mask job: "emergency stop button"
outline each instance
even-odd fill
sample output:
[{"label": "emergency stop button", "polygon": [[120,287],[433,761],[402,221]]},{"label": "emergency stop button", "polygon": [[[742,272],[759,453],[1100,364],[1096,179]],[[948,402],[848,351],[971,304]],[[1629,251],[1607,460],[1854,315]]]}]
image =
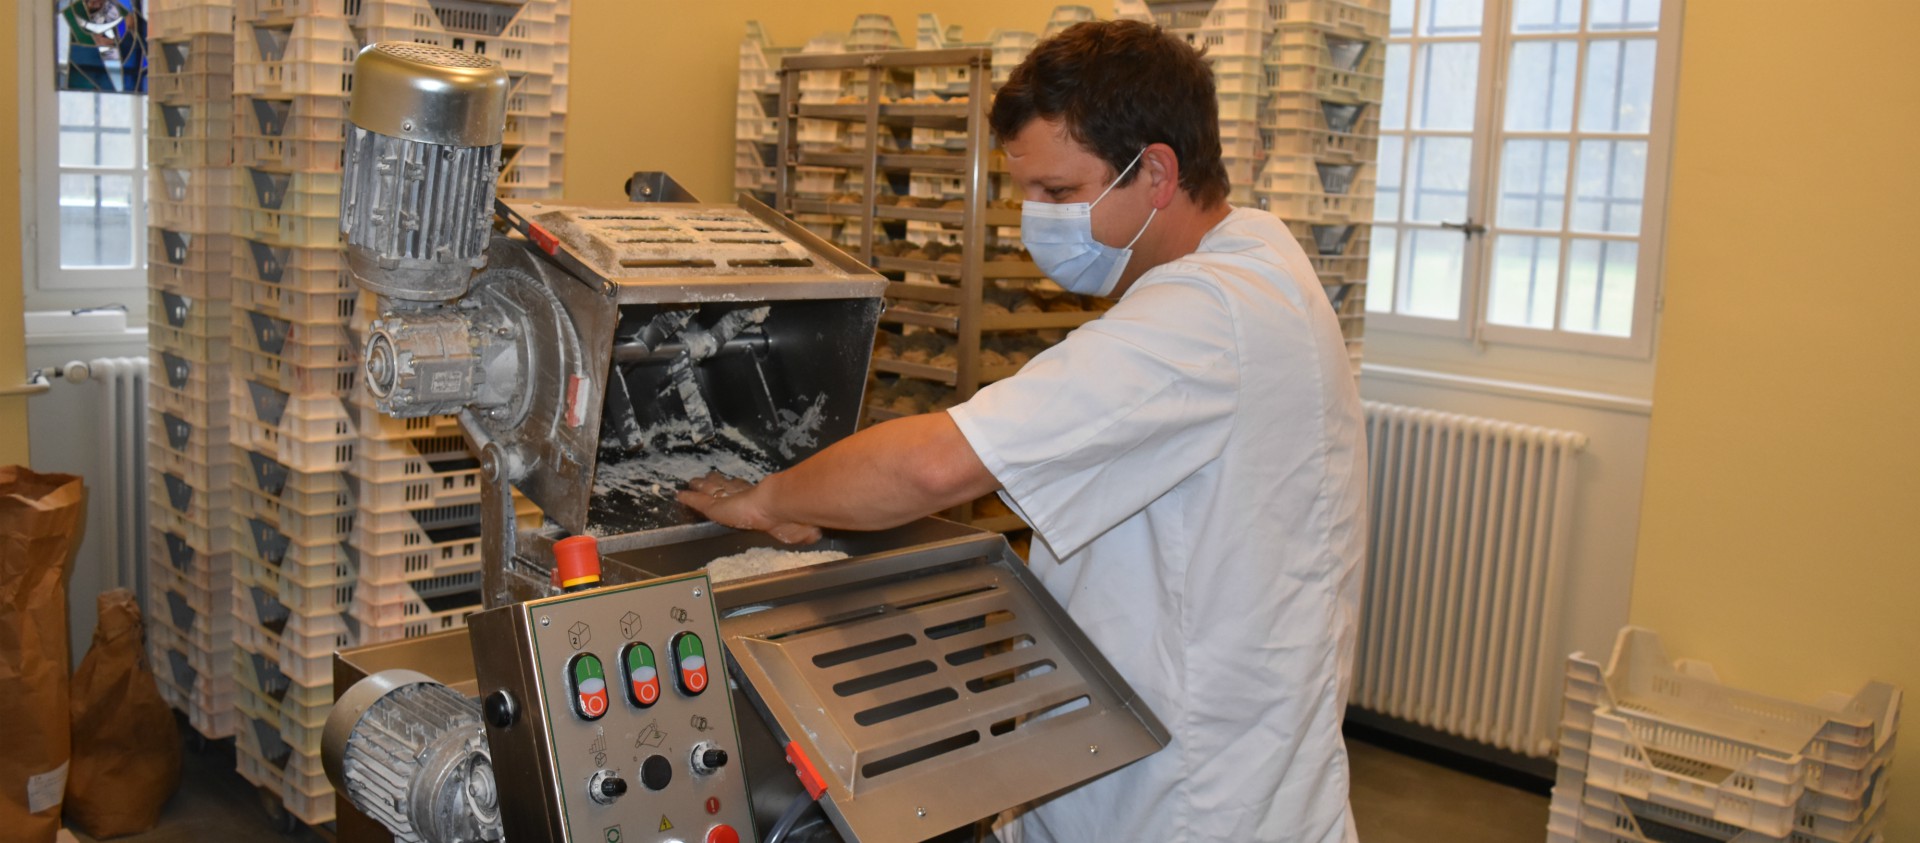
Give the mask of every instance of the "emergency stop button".
[{"label": "emergency stop button", "polygon": [[570,662],[568,673],[573,708],[578,716],[587,721],[599,720],[607,712],[609,699],[606,684],[604,668],[599,658],[591,653],[581,653]]},{"label": "emergency stop button", "polygon": [[705,843],[739,843],[740,837],[737,831],[727,824],[718,824],[709,829],[705,839]]},{"label": "emergency stop button", "polygon": [[680,691],[686,696],[697,696],[705,691],[709,683],[709,676],[703,642],[696,633],[682,632],[672,638],[671,645],[676,667],[676,680]]}]

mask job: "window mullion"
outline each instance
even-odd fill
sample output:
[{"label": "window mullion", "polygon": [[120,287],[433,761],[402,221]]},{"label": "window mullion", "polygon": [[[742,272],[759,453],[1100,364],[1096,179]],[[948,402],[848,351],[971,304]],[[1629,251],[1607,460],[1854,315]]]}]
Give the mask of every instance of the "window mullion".
[{"label": "window mullion", "polygon": [[1559,268],[1556,280],[1556,292],[1552,323],[1555,331],[1565,330],[1564,315],[1566,311],[1572,248],[1571,219],[1577,200],[1576,189],[1579,166],[1580,134],[1585,91],[1585,77],[1589,66],[1590,42],[1586,28],[1591,12],[1591,2],[1583,2],[1581,10],[1581,30],[1576,41],[1576,61],[1570,117],[1570,131],[1566,134],[1568,155],[1565,179],[1565,189],[1560,230]]},{"label": "window mullion", "polygon": [[1477,342],[1481,340],[1486,317],[1493,260],[1492,212],[1498,191],[1495,183],[1501,158],[1499,132],[1502,127],[1506,93],[1505,72],[1508,60],[1505,33],[1508,28],[1510,0],[1489,0],[1484,9],[1480,43],[1481,55],[1478,100],[1470,175],[1469,222],[1484,226],[1478,237],[1467,232],[1466,259],[1463,264],[1461,315],[1466,336]]}]

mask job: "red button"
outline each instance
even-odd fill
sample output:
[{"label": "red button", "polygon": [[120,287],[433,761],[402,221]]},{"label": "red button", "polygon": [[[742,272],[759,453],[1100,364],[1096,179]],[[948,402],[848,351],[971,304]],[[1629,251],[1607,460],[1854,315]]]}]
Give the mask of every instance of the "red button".
[{"label": "red button", "polygon": [[711,815],[715,815],[719,813],[721,804],[717,797],[709,797],[705,802],[705,810]]},{"label": "red button", "polygon": [[711,827],[706,836],[706,843],[739,843],[741,837],[731,826],[722,824]]}]

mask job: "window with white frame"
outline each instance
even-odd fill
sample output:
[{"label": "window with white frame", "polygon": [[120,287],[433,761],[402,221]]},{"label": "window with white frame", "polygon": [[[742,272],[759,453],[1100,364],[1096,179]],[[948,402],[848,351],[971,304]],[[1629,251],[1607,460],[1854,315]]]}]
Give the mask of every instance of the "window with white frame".
[{"label": "window with white frame", "polygon": [[139,94],[60,90],[59,79],[65,69],[67,34],[53,2],[20,3],[21,91],[24,115],[33,120],[29,143],[23,150],[24,179],[33,187],[22,195],[29,236],[27,295],[29,310],[138,303],[137,290],[146,286],[147,196],[147,96]]},{"label": "window with white frame", "polygon": [[1368,297],[1370,328],[1451,335],[1480,340],[1639,356],[1651,349],[1680,0],[1416,0],[1394,0],[1390,20]]}]

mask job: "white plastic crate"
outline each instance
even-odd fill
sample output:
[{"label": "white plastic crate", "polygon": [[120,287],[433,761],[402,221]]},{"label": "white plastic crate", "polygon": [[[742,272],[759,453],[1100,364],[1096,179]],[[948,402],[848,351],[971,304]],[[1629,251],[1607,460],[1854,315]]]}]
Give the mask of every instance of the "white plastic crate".
[{"label": "white plastic crate", "polygon": [[[236,377],[231,383],[231,400],[236,418],[271,427],[281,435],[311,443],[332,441],[353,436],[355,432],[351,416],[343,400],[332,394],[304,395],[291,394],[268,384]],[[255,449],[262,453],[273,454],[265,449]]]},{"label": "white plastic crate", "polygon": [[[149,98],[155,101],[174,103],[209,103],[229,100],[234,91],[234,73],[230,69],[214,72],[205,71],[174,74],[155,74],[148,77]],[[149,139],[150,145],[155,138],[151,134]],[[165,137],[164,130],[157,135]],[[188,164],[179,164],[183,166],[195,166]]]},{"label": "white plastic crate", "polygon": [[202,362],[220,363],[229,361],[228,331],[223,328],[218,334],[212,335],[197,334],[190,331],[170,327],[162,323],[148,325],[149,347],[173,351],[186,358]]},{"label": "white plastic crate", "polygon": [[437,473],[419,477],[383,481],[367,479],[369,467],[381,464],[358,458],[349,472],[356,480],[356,500],[364,509],[375,512],[408,511],[425,507],[442,507],[479,502],[484,483],[477,468]]},{"label": "white plastic crate", "polygon": [[1357,72],[1346,72],[1333,67],[1310,64],[1272,64],[1267,67],[1266,81],[1268,90],[1284,90],[1305,93],[1323,99],[1357,103],[1380,103],[1383,92],[1383,76]]},{"label": "white plastic crate", "polygon": [[[185,534],[156,526],[149,528],[149,561],[154,568],[169,567],[180,572],[196,575],[203,571],[213,573],[231,571],[232,562],[229,550],[210,551],[191,542]],[[227,532],[223,526],[221,532]]]},{"label": "white plastic crate", "polygon": [[242,167],[240,182],[233,190],[233,199],[239,207],[265,211],[283,212],[309,216],[329,215],[337,218],[340,206],[341,176],[337,173],[287,171],[258,166]]},{"label": "white plastic crate", "polygon": [[230,611],[213,611],[211,594],[174,583],[155,582],[148,592],[152,608],[149,627],[162,627],[169,631],[173,637],[195,651],[224,655],[231,650],[235,623],[234,616]]},{"label": "white plastic crate", "polygon": [[1378,7],[1350,0],[1269,0],[1270,16],[1278,30],[1305,25],[1355,37],[1383,39],[1388,34],[1389,16],[1383,5]]},{"label": "white plastic crate", "polygon": [[475,562],[456,570],[389,583],[367,583],[358,589],[352,607],[352,614],[364,625],[395,626],[403,623],[448,616],[462,617],[480,608],[482,601],[482,573]]},{"label": "white plastic crate", "polygon": [[296,471],[267,455],[240,448],[235,450],[235,459],[239,469],[235,475],[235,488],[255,492],[299,512],[314,514],[325,513],[352,506],[351,487],[346,475],[338,472],[306,472]]},{"label": "white plastic crate", "polygon": [[306,17],[320,17],[338,19],[344,21],[353,19],[360,13],[364,0],[238,0],[235,4],[235,21],[243,23],[282,20]]},{"label": "white plastic crate", "polygon": [[[232,170],[223,168],[217,169],[157,168],[149,170],[149,201],[160,201],[208,206],[228,204],[233,182]],[[167,228],[165,223],[150,219],[150,226]],[[152,248],[157,252],[163,252],[162,243],[155,243]]]},{"label": "white plastic crate", "polygon": [[272,652],[260,652],[236,645],[233,675],[236,686],[250,690],[262,698],[274,701],[291,700],[304,705],[330,705],[333,700],[331,684],[303,685],[293,681],[280,667],[278,660]]},{"label": "white plastic crate", "polygon": [[[158,226],[151,226],[148,232],[150,269],[162,265],[204,273],[212,273],[224,280],[231,264],[231,238],[225,233],[209,234],[172,231]],[[206,290],[209,281],[195,285],[201,289],[200,295],[213,295],[223,298],[227,296],[226,292],[214,293]],[[224,170],[186,170],[190,173],[229,172]],[[231,187],[209,187],[210,191],[226,191]],[[176,276],[168,275],[157,277],[171,278]],[[166,172],[159,168],[154,172]]]},{"label": "white plastic crate", "polygon": [[149,30],[148,38],[181,38],[205,34],[230,36],[234,29],[234,3],[215,0],[154,0],[147,6]]},{"label": "white plastic crate", "polygon": [[225,204],[208,204],[204,202],[174,202],[162,196],[149,196],[148,201],[148,218],[155,225],[162,225],[168,229],[187,230],[201,234],[218,234],[227,230],[232,218],[232,209]]},{"label": "white plastic crate", "polygon": [[236,416],[231,428],[233,444],[251,452],[265,455],[296,471],[305,472],[324,472],[341,471],[352,465],[357,438],[350,434],[336,438],[308,440],[291,434],[279,428]]},{"label": "white plastic crate", "polygon": [[354,574],[344,539],[330,537],[308,540],[287,534],[269,519],[248,513],[236,512],[231,523],[232,529],[238,534],[236,553],[244,554],[265,565],[275,568],[281,576],[309,585],[331,582]]},{"label": "white plastic crate", "polygon": [[[1570,660],[1561,739],[1561,813],[1579,811],[1582,830],[1626,825],[1622,817],[1660,815],[1663,821],[1717,834],[1726,830],[1756,839],[1850,843],[1868,836],[1884,792],[1881,780],[1890,761],[1901,696],[1899,689],[1873,682],[1851,697],[1829,695],[1813,706],[1725,687],[1704,663],[1667,661],[1657,634],[1630,627],[1622,632],[1606,671],[1577,653]],[[1572,787],[1585,788],[1577,809],[1571,800]]]},{"label": "white plastic crate", "polygon": [[228,438],[223,418],[219,427],[199,427],[176,415],[162,411],[150,411],[148,422],[147,441],[153,449],[148,467],[158,472],[177,474],[199,488],[223,488],[231,483],[231,455],[228,449]]},{"label": "white plastic crate", "polygon": [[1302,156],[1271,156],[1265,163],[1256,190],[1267,193],[1319,193],[1331,195],[1372,195],[1374,178],[1372,165],[1347,162],[1328,162]]},{"label": "white plastic crate", "polygon": [[[166,388],[191,396],[204,396],[208,401],[226,392],[230,371],[226,363],[204,363],[163,348],[153,350],[150,361],[150,375],[152,383],[164,384]],[[195,419],[196,422],[213,423],[214,419]]]},{"label": "white plastic crate", "polygon": [[1291,129],[1262,129],[1262,145],[1268,154],[1278,156],[1296,156],[1341,163],[1372,163],[1377,159],[1378,145],[1377,134],[1346,134],[1322,131]]},{"label": "white plastic crate", "polygon": [[230,672],[218,673],[199,670],[191,666],[196,654],[190,654],[191,649],[174,640],[166,630],[150,628],[147,641],[149,658],[160,694],[170,706],[186,715],[194,729],[211,740],[232,736],[237,717],[236,704],[236,687]]},{"label": "white plastic crate", "polygon": [[1309,93],[1279,90],[1271,93],[1262,109],[1261,126],[1267,129],[1298,130],[1373,137],[1378,134],[1378,108],[1375,104],[1328,101]]},{"label": "white plastic crate", "polygon": [[454,436],[460,435],[457,417],[450,416],[433,416],[409,418],[398,418],[379,412],[363,385],[354,392],[352,403],[356,419],[356,427],[364,439],[387,442],[425,437]]},{"label": "white plastic crate", "polygon": [[1364,257],[1370,254],[1369,244],[1372,226],[1364,223],[1321,224],[1291,220],[1287,225],[1292,235],[1310,257]]},{"label": "white plastic crate", "polygon": [[[242,132],[233,141],[233,154],[236,165],[264,167],[320,175],[341,173],[344,168],[346,144],[345,140],[296,139],[256,137]],[[313,213],[326,213],[325,203],[321,202]],[[338,202],[337,196],[332,204],[337,208]]]},{"label": "white plastic crate", "polygon": [[309,292],[341,292],[353,290],[353,285],[345,274],[346,263],[343,249],[332,246],[320,247],[296,247],[261,239],[235,238],[235,275],[270,283],[288,289],[297,289]]},{"label": "white plastic crate", "polygon": [[[222,523],[231,506],[231,463],[203,463],[190,460],[167,460],[172,463],[149,467],[149,492],[155,505],[152,509],[156,514],[179,518],[198,524]],[[162,452],[156,456],[171,457],[168,453]]]},{"label": "white plastic crate", "polygon": [[1384,74],[1385,42],[1379,39],[1349,36],[1316,27],[1285,26],[1275,28],[1264,58],[1267,63],[1283,65],[1318,65],[1344,72],[1378,76]]},{"label": "white plastic crate", "polygon": [[339,220],[337,208],[323,216],[261,211],[244,208],[235,209],[233,232],[242,237],[267,241],[282,245],[304,247],[336,247],[339,242]]},{"label": "white plastic crate", "polygon": [[307,654],[353,646],[356,642],[343,616],[337,611],[302,613],[283,601],[271,582],[264,582],[238,574],[233,581],[233,616],[236,621],[236,629],[250,629],[265,633],[295,651]]},{"label": "white plastic crate", "polygon": [[[302,290],[293,285],[237,278],[234,282],[234,302],[242,309],[293,322],[346,325],[358,309],[359,294],[357,290],[339,290],[329,289],[314,291]],[[338,275],[328,274],[321,276],[328,284]]]},{"label": "white plastic crate", "polygon": [[327,95],[323,96],[242,96],[237,98],[237,135],[241,137],[273,139],[288,141],[322,141],[343,142],[346,138],[349,97]]},{"label": "white plastic crate", "polygon": [[359,360],[359,345],[345,326],[334,322],[301,322],[243,309],[235,314],[233,340],[247,350],[270,354],[296,365],[311,367],[331,367],[357,364]]},{"label": "white plastic crate", "polygon": [[[1585,792],[1573,840],[1577,843],[1664,843],[1675,840],[1721,840],[1727,843],[1878,843],[1885,812],[1875,813],[1853,833],[1841,838],[1827,839],[1800,830],[1775,836],[1748,830],[1676,809],[1614,794],[1590,785]],[[1550,843],[1558,843],[1559,838],[1550,838]]]},{"label": "white plastic crate", "polygon": [[235,484],[234,517],[255,519],[273,527],[297,545],[315,545],[344,542],[350,537],[357,515],[352,497],[344,493],[331,498],[332,507],[313,512],[296,509],[285,502],[248,487]]},{"label": "white plastic crate", "polygon": [[362,518],[349,545],[364,584],[390,582],[455,570],[463,570],[478,564],[482,553],[481,525],[477,522],[465,525],[446,525],[428,528],[418,526],[394,531],[379,531],[366,526],[369,520]]},{"label": "white plastic crate", "polygon": [[162,289],[149,289],[149,321],[196,334],[212,336],[226,333],[231,321],[230,306],[227,301],[190,296]]},{"label": "white plastic crate", "polygon": [[[226,529],[231,489],[208,491],[185,485],[175,476],[161,474],[149,478],[147,488],[154,505],[149,508],[149,521],[154,528],[164,533],[178,536],[192,547],[205,554],[221,554],[231,549],[232,543]],[[177,478],[170,482],[166,479],[170,476]]]},{"label": "white plastic crate", "polygon": [[234,50],[231,36],[207,33],[155,38],[150,34],[148,41],[149,77],[201,72],[231,72]]},{"label": "white plastic crate", "polygon": [[350,392],[357,383],[362,368],[357,365],[318,367],[300,366],[270,354],[237,348],[232,353],[234,376],[266,384],[292,394],[307,395],[344,395]]},{"label": "white plastic crate", "polygon": [[337,613],[346,611],[352,603],[355,586],[355,579],[350,568],[344,564],[325,566],[306,566],[289,563],[277,566],[258,559],[243,551],[236,554],[236,570],[246,579],[267,585],[291,611],[307,614]]}]

